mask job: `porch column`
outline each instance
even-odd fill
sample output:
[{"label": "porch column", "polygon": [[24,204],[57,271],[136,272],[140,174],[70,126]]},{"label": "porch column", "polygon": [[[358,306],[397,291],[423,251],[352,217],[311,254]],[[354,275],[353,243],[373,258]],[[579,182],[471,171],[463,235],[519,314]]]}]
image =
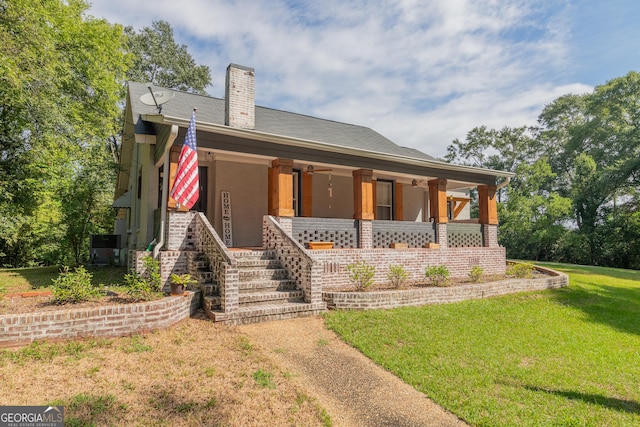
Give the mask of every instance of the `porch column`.
[{"label": "porch column", "polygon": [[497,187],[488,185],[478,185],[479,221],[483,228],[484,242],[484,247],[498,247],[497,230],[498,226],[497,203],[496,192],[497,194]]},{"label": "porch column", "polygon": [[447,179],[436,179],[428,181],[429,193],[430,217],[435,223],[435,230],[437,243],[439,243],[441,248],[445,248],[448,246],[447,237],[447,225],[448,221],[447,208],[446,187],[447,183]]},{"label": "porch column", "polygon": [[403,221],[404,216],[403,211],[403,183],[395,183],[395,195],[394,218],[395,221]]},{"label": "porch column", "polygon": [[354,200],[354,219],[359,220],[360,234],[360,238],[359,247],[363,249],[372,248],[373,244],[372,227],[372,221],[374,218],[374,196],[372,179],[373,171],[369,169],[359,169],[352,172],[353,178]]},{"label": "porch column", "polygon": [[292,174],[293,160],[289,159],[279,158],[272,161],[272,166],[269,170],[268,175],[268,189],[269,193],[268,206],[269,214],[278,217],[294,217],[293,200],[293,178]]}]

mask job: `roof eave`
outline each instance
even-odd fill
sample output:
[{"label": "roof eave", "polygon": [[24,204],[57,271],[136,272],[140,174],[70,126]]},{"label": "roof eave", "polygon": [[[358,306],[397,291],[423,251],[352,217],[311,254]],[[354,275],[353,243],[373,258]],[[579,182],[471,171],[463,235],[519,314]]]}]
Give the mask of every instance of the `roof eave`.
[{"label": "roof eave", "polygon": [[[475,173],[480,175],[510,178],[516,175],[514,173],[463,165],[457,165],[435,160],[422,159],[406,156],[376,152],[322,142],[302,139],[251,130],[235,128],[214,123],[196,122],[196,127],[200,130],[248,139],[269,142],[277,144],[327,151],[348,155],[368,157],[383,160],[390,160],[398,163],[444,170]],[[158,114],[147,114],[142,116],[142,120],[154,123],[162,124],[175,125],[186,128],[189,126],[189,119]]]}]

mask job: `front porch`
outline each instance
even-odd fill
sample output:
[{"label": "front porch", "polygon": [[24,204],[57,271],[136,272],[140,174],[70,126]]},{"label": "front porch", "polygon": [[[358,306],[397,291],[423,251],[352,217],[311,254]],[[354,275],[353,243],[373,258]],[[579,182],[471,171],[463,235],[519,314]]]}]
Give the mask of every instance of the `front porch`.
[{"label": "front porch", "polygon": [[[402,264],[410,275],[410,280],[422,279],[426,265],[447,265],[453,277],[465,277],[473,266],[480,265],[487,274],[505,274],[505,250],[497,246],[479,246],[490,241],[486,236],[495,233],[495,226],[475,224],[443,224],[364,220],[326,219],[264,216],[262,225],[263,235],[263,250],[234,250],[227,247],[204,214],[195,212],[170,212],[167,229],[167,250],[160,252],[162,281],[166,284],[171,273],[188,273],[198,277],[205,292],[205,309],[213,320],[236,324],[317,314],[327,309],[322,296],[323,291],[340,290],[350,284],[346,265],[362,260],[376,267],[375,281],[385,282],[389,264]],[[317,237],[335,242],[335,250],[313,250],[306,247],[309,240]],[[131,260],[135,265],[145,252],[132,252]],[[390,242],[407,243],[407,248],[389,248]],[[435,240],[441,243],[435,247],[424,247]],[[470,242],[478,246],[464,246]],[[452,245],[448,242],[463,242]]]}]

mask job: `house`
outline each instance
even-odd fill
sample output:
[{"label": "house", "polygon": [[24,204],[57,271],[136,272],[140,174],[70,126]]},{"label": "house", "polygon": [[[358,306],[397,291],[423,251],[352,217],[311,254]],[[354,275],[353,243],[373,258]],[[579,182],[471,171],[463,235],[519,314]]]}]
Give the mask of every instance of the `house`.
[{"label": "house", "polygon": [[[505,251],[497,243],[496,183],[510,180],[511,173],[445,163],[414,149],[402,147],[369,128],[254,105],[255,74],[252,68],[231,64],[227,69],[224,100],[130,82],[128,86],[123,137],[114,206],[120,207],[115,234],[120,234],[131,268],[139,268],[141,257],[148,248],[160,259],[163,282],[173,272],[198,274],[208,294],[206,308],[214,320],[237,323],[315,313],[325,309],[321,291],[343,287],[349,283],[346,265],[360,259],[376,266],[376,280],[385,280],[389,264],[403,264],[414,278],[420,278],[426,265],[447,265],[453,276],[465,276],[474,265],[480,265],[488,275],[505,273]],[[200,179],[200,198],[191,211],[183,211],[168,195],[175,176],[178,157],[193,109],[197,108],[197,139]],[[479,195],[479,219],[470,219],[469,190],[476,188]]]}]

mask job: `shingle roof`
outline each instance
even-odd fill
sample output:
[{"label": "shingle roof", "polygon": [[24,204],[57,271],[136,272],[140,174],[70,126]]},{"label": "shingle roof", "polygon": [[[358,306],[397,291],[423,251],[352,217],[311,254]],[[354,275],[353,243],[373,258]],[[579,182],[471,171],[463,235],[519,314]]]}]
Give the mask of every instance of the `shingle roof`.
[{"label": "shingle roof", "polygon": [[[256,106],[255,113],[255,130],[259,132],[353,148],[357,148],[379,153],[398,155],[427,160],[434,160],[434,158],[418,150],[399,146],[375,131],[366,127],[329,120],[263,107]],[[176,93],[172,99],[162,105],[161,113],[167,116],[190,119],[193,108],[197,108],[197,120],[200,122],[224,125],[225,117],[225,101],[222,99],[177,91],[171,91]],[[158,109],[154,106],[147,105],[140,101],[141,96],[149,93],[148,85],[129,81],[130,104],[132,109],[136,133],[145,134],[150,133],[150,129],[139,117],[144,114],[158,114]],[[171,90],[162,87],[152,86],[154,92],[162,91],[167,93]]]}]

